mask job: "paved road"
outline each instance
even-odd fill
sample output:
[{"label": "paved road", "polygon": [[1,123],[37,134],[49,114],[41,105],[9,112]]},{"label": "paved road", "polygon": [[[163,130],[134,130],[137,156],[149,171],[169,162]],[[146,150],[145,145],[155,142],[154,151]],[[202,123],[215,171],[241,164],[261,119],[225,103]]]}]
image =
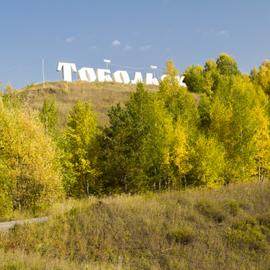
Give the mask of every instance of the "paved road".
[{"label": "paved road", "polygon": [[14,228],[15,225],[22,225],[27,224],[42,223],[47,222],[49,218],[47,217],[39,217],[41,218],[37,218],[21,220],[5,222],[1,222],[0,225],[0,232],[6,232],[11,229]]}]

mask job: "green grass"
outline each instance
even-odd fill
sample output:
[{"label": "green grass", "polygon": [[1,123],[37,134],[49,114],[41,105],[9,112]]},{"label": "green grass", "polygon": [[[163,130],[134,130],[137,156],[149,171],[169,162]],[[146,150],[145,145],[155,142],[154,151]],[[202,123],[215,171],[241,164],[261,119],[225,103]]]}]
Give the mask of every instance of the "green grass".
[{"label": "green grass", "polygon": [[[55,264],[55,260],[59,261],[59,269],[69,269],[64,265],[70,262],[76,265],[76,269],[84,269],[85,265],[97,265],[98,269],[135,269],[259,269],[270,269],[270,183],[246,184],[231,185],[217,190],[208,189],[167,192],[156,194],[149,193],[141,195],[130,196],[126,195],[103,198],[95,198],[78,202],[69,202],[66,210],[63,204],[55,207],[53,216],[48,223],[21,227],[17,227],[9,233],[0,235],[0,247],[7,252],[7,258],[13,258],[12,264],[22,260],[16,256],[16,252],[23,254],[31,254],[22,262],[29,267],[38,262],[42,267],[32,269],[47,269],[43,265],[47,263]],[[21,269],[19,268],[5,268],[9,269]]]}]

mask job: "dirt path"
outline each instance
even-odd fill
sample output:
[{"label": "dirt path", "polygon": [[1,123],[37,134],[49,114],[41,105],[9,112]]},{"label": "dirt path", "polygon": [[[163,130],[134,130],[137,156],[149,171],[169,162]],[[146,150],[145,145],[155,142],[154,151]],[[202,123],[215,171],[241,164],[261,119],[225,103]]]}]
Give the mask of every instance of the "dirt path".
[{"label": "dirt path", "polygon": [[20,220],[5,222],[0,222],[0,232],[6,232],[11,229],[14,228],[15,225],[33,224],[38,223],[42,223],[47,222],[49,218],[47,217],[39,217],[41,218],[36,218],[30,219]]}]

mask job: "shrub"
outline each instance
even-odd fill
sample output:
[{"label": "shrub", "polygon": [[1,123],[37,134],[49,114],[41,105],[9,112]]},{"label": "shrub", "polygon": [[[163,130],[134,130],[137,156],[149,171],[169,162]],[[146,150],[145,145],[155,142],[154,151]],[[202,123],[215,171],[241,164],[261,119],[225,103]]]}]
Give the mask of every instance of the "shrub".
[{"label": "shrub", "polygon": [[185,245],[189,244],[193,242],[195,238],[195,233],[193,229],[191,227],[187,226],[179,226],[171,231],[167,234],[167,238],[169,241],[170,242],[174,242],[179,243],[183,245]]},{"label": "shrub", "polygon": [[235,217],[239,212],[240,206],[239,208],[239,203],[233,200],[229,200],[225,202],[224,206],[225,210],[227,210],[228,213]]},{"label": "shrub", "polygon": [[263,214],[257,216],[257,218],[256,218],[260,225],[262,225],[268,227],[270,230],[270,212],[267,212]]},{"label": "shrub", "polygon": [[250,250],[261,251],[266,250],[267,246],[267,243],[266,238],[260,226],[257,224],[255,219],[251,218],[247,218],[232,225],[232,227],[228,229],[227,233],[226,234],[228,240],[230,244],[239,248],[246,248]]},{"label": "shrub", "polygon": [[222,210],[215,206],[211,203],[208,201],[199,201],[195,206],[195,207],[200,213],[208,218],[212,219],[213,220],[218,223],[220,223],[224,221],[226,217]]},{"label": "shrub", "polygon": [[260,226],[263,233],[266,237],[267,241],[270,242],[270,212],[266,212],[266,213],[258,215],[256,218]]}]

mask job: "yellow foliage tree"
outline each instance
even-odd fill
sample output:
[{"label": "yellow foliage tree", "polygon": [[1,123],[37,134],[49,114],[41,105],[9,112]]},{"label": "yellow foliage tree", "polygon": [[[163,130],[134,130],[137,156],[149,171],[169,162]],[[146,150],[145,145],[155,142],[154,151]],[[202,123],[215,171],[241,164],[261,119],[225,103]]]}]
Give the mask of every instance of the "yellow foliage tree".
[{"label": "yellow foliage tree", "polygon": [[[5,168],[9,177],[6,186],[10,187],[8,191],[8,196],[12,203],[12,209],[30,209],[34,211],[47,206],[58,199],[62,196],[62,180],[58,165],[57,152],[50,138],[45,133],[42,125],[38,120],[38,116],[18,108],[6,108],[1,102],[0,109],[0,142],[1,166]],[[4,191],[0,189],[0,193],[3,195]]]},{"label": "yellow foliage tree", "polygon": [[218,143],[216,139],[212,138],[208,138],[203,135],[199,135],[196,141],[193,146],[191,153],[190,160],[192,167],[189,173],[189,178],[190,184],[197,186],[198,185],[202,185],[210,187],[216,187],[220,186],[224,183],[224,179],[223,175],[225,166],[225,151],[221,144]]},{"label": "yellow foliage tree", "polygon": [[270,145],[269,124],[269,120],[264,110],[259,106],[257,106],[253,112],[254,116],[256,119],[257,124],[257,128],[253,139],[256,153],[255,156],[256,165],[255,163],[256,172],[255,173],[258,177],[259,181],[263,181],[267,172],[269,172],[270,168]]},{"label": "yellow foliage tree", "polygon": [[176,123],[175,132],[173,156],[173,162],[177,168],[179,175],[183,177],[190,169],[191,168],[189,163],[188,156],[189,158],[188,145],[188,133],[185,129],[179,122]]},{"label": "yellow foliage tree", "polygon": [[270,60],[265,60],[261,65],[256,75],[257,75],[257,81],[261,86],[267,94],[270,94]]}]

